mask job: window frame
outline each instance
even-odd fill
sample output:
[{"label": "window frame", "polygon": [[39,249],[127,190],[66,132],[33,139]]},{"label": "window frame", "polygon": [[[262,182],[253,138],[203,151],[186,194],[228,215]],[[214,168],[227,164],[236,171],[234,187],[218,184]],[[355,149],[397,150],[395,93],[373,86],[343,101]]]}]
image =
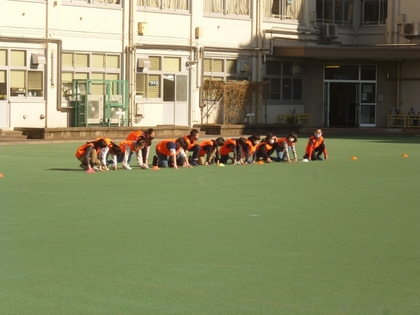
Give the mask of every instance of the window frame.
[{"label": "window frame", "polygon": [[[68,55],[62,59],[71,60],[71,66],[63,63],[61,70],[62,81],[61,92],[63,102],[68,102],[72,100],[72,88],[73,90],[72,82],[75,79],[79,79],[83,80],[88,79],[96,79],[91,76],[102,74],[105,79],[106,79],[108,75],[119,75],[117,80],[121,80],[121,73],[122,55],[118,53],[101,52],[67,51],[63,51],[61,56]],[[108,67],[108,56],[114,57],[118,57],[119,68],[114,68]],[[99,68],[94,65],[93,58],[98,55],[102,55],[104,60],[104,64],[102,68]],[[87,56],[87,64],[83,66],[77,66],[77,55],[83,56]],[[63,76],[71,74],[71,81],[64,80]]]},{"label": "window frame", "polygon": [[[204,0],[203,3],[203,14],[206,16],[223,16],[227,17],[246,18],[250,18],[251,8],[251,1],[249,0],[219,0],[221,4],[221,6],[220,10],[214,10],[212,4],[213,4],[213,0]],[[243,14],[241,14],[240,9],[238,4],[240,4],[240,1],[245,1],[247,6],[247,13]],[[236,2],[236,12],[231,13],[230,10],[230,6],[232,2]]]},{"label": "window frame", "polygon": [[[385,26],[388,13],[388,0],[360,0],[360,25],[365,27],[368,26]],[[377,4],[378,10],[373,14],[377,14],[377,21],[371,21],[368,23],[366,23],[365,15],[366,13],[366,6],[368,2],[372,5],[374,5],[373,2],[377,2]]]},{"label": "window frame", "polygon": [[[355,0],[316,0],[317,23],[326,24],[335,24],[345,26],[353,26],[354,20],[354,14]],[[332,9],[326,15],[327,7],[328,3],[332,4]],[[349,17],[349,12],[351,12],[351,17]],[[340,8],[339,4],[343,4]],[[345,18],[347,14],[347,19]]]},{"label": "window frame", "polygon": [[[269,81],[270,83],[268,98],[269,101],[275,101],[283,103],[290,102],[303,102],[304,86],[303,75],[300,73],[293,73],[293,69],[296,64],[292,61],[288,60],[268,60],[265,66],[264,73],[264,77],[263,81]],[[286,91],[286,85],[287,81],[290,86],[289,95],[290,93],[290,98],[284,98]],[[271,73],[267,73],[267,69],[280,69],[279,74]],[[274,80],[278,82],[275,87],[272,83]],[[299,92],[296,90],[296,86],[300,86]],[[300,98],[293,98],[297,95],[300,95]],[[269,66],[271,63],[276,63],[276,65]],[[274,95],[278,95],[278,97],[271,97]],[[296,84],[299,80],[300,84]],[[292,73],[285,73],[289,71]]]}]

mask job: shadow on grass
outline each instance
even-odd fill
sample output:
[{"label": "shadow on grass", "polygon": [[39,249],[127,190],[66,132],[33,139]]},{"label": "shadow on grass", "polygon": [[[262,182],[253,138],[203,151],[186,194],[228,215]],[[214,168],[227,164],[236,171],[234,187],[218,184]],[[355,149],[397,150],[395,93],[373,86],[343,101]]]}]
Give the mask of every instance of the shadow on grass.
[{"label": "shadow on grass", "polygon": [[83,171],[82,169],[66,168],[49,168],[51,169],[47,169],[45,170],[52,171],[74,171],[79,172]]}]

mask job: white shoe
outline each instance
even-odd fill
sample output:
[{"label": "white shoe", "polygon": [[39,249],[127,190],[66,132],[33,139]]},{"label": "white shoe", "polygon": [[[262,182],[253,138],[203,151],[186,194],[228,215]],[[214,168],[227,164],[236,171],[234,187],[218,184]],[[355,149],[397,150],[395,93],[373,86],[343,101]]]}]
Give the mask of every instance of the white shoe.
[{"label": "white shoe", "polygon": [[100,170],[97,166],[93,166],[92,168],[95,172]]},{"label": "white shoe", "polygon": [[123,168],[127,170],[132,170],[132,168],[128,165],[123,166]]}]

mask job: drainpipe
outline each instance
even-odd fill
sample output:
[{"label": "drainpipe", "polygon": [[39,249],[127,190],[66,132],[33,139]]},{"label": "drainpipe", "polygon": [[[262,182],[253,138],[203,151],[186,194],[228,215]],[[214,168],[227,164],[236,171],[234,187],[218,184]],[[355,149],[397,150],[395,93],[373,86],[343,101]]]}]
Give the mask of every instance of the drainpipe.
[{"label": "drainpipe", "polygon": [[129,84],[129,123],[130,127],[132,124],[132,115],[134,114],[135,108],[136,83],[136,50],[134,46],[134,28],[136,7],[135,4],[135,0],[130,0],[129,3],[129,46],[127,47],[128,61],[127,69]]}]

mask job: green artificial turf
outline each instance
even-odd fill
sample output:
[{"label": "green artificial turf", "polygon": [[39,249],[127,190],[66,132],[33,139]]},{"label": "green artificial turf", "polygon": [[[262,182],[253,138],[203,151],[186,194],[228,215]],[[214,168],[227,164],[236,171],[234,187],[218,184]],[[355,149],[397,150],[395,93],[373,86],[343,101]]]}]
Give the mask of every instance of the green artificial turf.
[{"label": "green artificial turf", "polygon": [[[139,170],[132,161],[133,171],[122,170],[89,174],[84,173],[74,155],[78,143],[0,146],[0,211],[0,314],[306,314],[310,315],[323,314],[418,314],[420,309],[420,254],[419,183],[420,138],[327,139],[329,161],[304,163],[276,163],[261,165],[196,167],[192,169]],[[298,139],[297,150],[301,160],[307,139]]]}]

